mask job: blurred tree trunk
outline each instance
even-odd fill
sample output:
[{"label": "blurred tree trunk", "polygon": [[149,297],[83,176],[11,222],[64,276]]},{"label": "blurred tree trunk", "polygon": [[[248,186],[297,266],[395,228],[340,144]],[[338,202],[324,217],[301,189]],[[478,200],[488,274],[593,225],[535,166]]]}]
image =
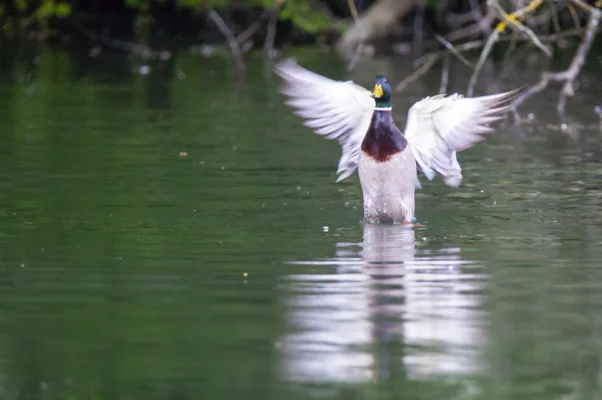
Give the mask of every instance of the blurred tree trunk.
[{"label": "blurred tree trunk", "polygon": [[423,0],[380,0],[368,8],[366,12],[362,14],[352,27],[346,31],[344,35],[340,38],[337,44],[337,48],[340,52],[347,53],[352,53],[359,44],[368,41],[387,35],[400,18],[409,13]]}]

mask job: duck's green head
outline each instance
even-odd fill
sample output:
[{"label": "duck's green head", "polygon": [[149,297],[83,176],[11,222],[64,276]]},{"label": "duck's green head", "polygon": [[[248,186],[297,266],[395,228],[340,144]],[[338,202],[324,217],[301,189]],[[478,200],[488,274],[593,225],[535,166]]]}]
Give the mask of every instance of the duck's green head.
[{"label": "duck's green head", "polygon": [[372,92],[371,97],[375,99],[377,109],[378,108],[387,108],[391,107],[391,101],[392,89],[386,77],[381,75],[375,77],[373,88]]}]

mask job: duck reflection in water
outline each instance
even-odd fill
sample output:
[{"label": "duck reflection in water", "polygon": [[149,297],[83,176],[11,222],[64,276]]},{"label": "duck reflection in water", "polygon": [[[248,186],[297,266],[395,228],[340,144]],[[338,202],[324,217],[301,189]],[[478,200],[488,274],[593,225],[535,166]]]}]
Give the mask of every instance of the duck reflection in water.
[{"label": "duck reflection in water", "polygon": [[294,381],[335,382],[353,382],[434,376],[454,376],[471,373],[479,368],[475,348],[483,336],[479,292],[484,284],[484,276],[469,272],[475,269],[459,258],[459,249],[417,245],[416,235],[422,243],[425,232],[397,225],[365,225],[362,243],[338,243],[335,258],[294,264],[319,267],[320,271],[288,275],[284,289],[290,293],[287,299],[289,332],[281,341],[282,360],[284,379]]}]

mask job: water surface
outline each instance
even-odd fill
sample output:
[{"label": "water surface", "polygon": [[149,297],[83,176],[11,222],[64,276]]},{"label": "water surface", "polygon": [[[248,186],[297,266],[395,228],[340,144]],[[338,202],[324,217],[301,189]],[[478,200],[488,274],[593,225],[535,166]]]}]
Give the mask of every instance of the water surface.
[{"label": "water surface", "polygon": [[[595,62],[583,72],[588,82],[569,103],[569,130],[561,131],[554,109],[556,91],[548,91],[524,106],[523,114],[533,113],[534,121],[521,129],[503,123],[495,136],[460,155],[465,177],[462,187],[455,190],[422,178],[424,189],[417,193],[417,217],[427,228],[414,230],[395,226],[362,226],[362,196],[357,176],[334,184],[340,146],[310,133],[281,101],[274,77],[260,56],[251,56],[245,81],[235,81],[230,59],[179,53],[166,63],[149,63],[109,51],[92,58],[88,53],[47,47],[23,47],[7,51],[0,64],[0,319],[0,399],[288,399],[306,398],[493,399],[594,399],[602,397],[602,231],[602,151],[599,122],[592,110],[602,95]],[[315,49],[297,53],[301,63],[328,76],[369,84],[375,74],[386,73],[393,82],[409,74],[412,60],[384,59],[362,61],[353,73],[346,73],[344,62]],[[435,71],[394,98],[396,120],[403,126],[407,108],[424,96],[437,93],[439,72]],[[494,66],[485,70],[479,93],[504,90],[524,84],[511,75],[498,80]],[[464,90],[468,73],[459,65],[452,69],[450,90]],[[145,64],[152,68],[149,75],[139,74]]]}]

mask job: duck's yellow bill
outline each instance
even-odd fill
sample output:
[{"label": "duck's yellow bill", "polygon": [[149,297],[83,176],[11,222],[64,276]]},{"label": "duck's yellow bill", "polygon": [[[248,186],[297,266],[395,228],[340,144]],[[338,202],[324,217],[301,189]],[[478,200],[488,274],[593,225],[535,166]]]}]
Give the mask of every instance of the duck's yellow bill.
[{"label": "duck's yellow bill", "polygon": [[375,84],[373,89],[372,96],[372,97],[377,98],[379,98],[383,96],[383,92],[382,85],[380,84]]}]

